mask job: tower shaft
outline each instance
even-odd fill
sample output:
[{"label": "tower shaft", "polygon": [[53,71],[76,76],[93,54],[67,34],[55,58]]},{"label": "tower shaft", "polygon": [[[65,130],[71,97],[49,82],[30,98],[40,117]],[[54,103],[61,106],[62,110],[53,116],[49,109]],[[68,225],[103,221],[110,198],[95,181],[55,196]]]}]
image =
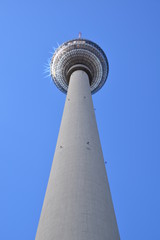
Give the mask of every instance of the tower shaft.
[{"label": "tower shaft", "polygon": [[120,239],[114,211],[106,173],[96,121],[93,106],[88,76],[84,71],[79,70],[72,73],[70,80],[60,129],[56,148],[46,193],[36,236],[36,240],[118,240]]}]

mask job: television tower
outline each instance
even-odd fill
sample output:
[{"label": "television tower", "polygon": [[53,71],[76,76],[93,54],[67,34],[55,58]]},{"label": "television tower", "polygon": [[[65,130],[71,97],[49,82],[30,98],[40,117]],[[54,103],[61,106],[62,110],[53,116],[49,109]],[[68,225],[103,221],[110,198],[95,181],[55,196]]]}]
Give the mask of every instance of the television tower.
[{"label": "television tower", "polygon": [[64,43],[56,50],[52,58],[50,66],[52,79],[56,85],[62,92],[67,93],[65,105],[56,148],[44,201],[35,240],[119,240],[120,238],[115,215],[104,162],[96,121],[91,94],[96,93],[104,84],[107,78],[109,69],[107,57],[99,46],[91,41],[85,39],[79,38]]}]

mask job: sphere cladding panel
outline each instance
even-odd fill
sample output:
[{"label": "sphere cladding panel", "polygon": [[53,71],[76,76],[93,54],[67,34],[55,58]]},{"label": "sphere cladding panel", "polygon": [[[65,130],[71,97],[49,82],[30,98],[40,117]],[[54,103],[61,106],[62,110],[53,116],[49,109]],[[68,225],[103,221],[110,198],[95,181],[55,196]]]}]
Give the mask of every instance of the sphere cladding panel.
[{"label": "sphere cladding panel", "polygon": [[63,44],[56,50],[52,58],[50,66],[51,76],[53,80],[56,85],[62,92],[66,93],[68,88],[69,81],[68,78],[68,74],[69,70],[75,66],[80,66],[78,65],[84,66],[88,69],[90,70],[92,77],[90,83],[91,92],[92,94],[98,91],[104,84],[107,78],[109,69],[108,61],[106,56],[102,49],[96,44],[88,40],[84,39],[74,39]]}]

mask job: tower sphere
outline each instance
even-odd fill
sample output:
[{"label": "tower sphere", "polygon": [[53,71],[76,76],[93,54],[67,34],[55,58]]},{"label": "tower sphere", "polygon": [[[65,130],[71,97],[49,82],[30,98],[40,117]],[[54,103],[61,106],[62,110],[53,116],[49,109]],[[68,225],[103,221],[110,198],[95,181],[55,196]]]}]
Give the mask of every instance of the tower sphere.
[{"label": "tower sphere", "polygon": [[109,68],[107,57],[103,51],[98,45],[91,41],[84,39],[77,39],[71,40],[66,42],[60,46],[55,52],[52,58],[50,66],[51,76],[53,80],[56,85],[62,92],[66,93],[68,88],[70,77],[73,72],[77,70],[83,70],[88,74],[90,82],[90,88],[92,94],[98,91],[104,84],[107,79]]}]

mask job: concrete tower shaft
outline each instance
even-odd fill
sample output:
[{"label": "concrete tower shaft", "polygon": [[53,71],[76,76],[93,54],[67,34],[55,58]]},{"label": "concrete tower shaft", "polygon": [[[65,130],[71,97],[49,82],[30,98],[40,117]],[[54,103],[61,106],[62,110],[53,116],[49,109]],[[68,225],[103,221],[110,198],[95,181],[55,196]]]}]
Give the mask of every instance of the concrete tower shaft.
[{"label": "concrete tower shaft", "polygon": [[70,79],[64,110],[55,153],[48,184],[37,232],[36,236],[36,240],[118,240],[120,239],[114,211],[110,191],[104,163],[102,151],[94,112],[88,75],[83,70],[77,70],[72,73]]}]

